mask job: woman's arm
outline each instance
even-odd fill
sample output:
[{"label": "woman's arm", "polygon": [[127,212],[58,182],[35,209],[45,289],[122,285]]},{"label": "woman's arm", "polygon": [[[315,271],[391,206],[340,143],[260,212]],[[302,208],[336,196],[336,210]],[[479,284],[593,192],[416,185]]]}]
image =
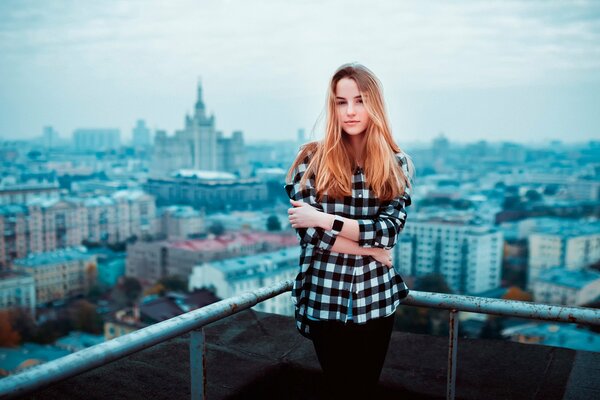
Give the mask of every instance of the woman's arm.
[{"label": "woman's arm", "polygon": [[375,247],[371,248],[359,246],[357,242],[338,235],[333,246],[332,245],[331,251],[340,253],[366,256],[370,256],[387,267],[391,268],[392,266],[390,250]]}]

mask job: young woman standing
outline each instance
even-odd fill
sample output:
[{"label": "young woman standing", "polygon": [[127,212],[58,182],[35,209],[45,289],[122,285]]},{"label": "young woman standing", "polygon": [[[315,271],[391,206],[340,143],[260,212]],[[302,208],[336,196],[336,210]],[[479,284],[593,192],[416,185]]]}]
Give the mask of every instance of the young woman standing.
[{"label": "young woman standing", "polygon": [[405,207],[411,204],[410,193],[409,160],[393,140],[386,112],[380,83],[371,71],[359,64],[347,64],[339,67],[331,79],[328,91],[325,137],[322,141],[308,143],[302,147],[288,174],[286,188],[292,207],[288,210],[289,220],[299,235],[301,248],[300,270],[294,282],[292,297],[296,310],[296,325],[300,333],[312,340],[325,377],[328,396],[344,398],[368,395],[376,387],[388,347],[396,309],[408,292],[408,288],[392,266],[391,250],[406,220]]}]

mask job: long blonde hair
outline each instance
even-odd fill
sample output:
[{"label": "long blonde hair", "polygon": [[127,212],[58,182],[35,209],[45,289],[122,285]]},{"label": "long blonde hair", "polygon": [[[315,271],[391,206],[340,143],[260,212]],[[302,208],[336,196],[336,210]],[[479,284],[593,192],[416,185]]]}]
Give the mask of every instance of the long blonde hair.
[{"label": "long blonde hair", "polygon": [[304,187],[307,179],[314,174],[318,201],[326,193],[328,197],[338,199],[351,195],[351,172],[356,166],[350,155],[353,151],[341,128],[341,124],[337,117],[335,92],[337,84],[342,78],[349,78],[356,82],[364,104],[369,116],[369,123],[365,132],[364,171],[367,183],[379,199],[385,201],[390,200],[404,193],[405,187],[410,185],[410,180],[399,166],[395,154],[403,152],[393,139],[383,99],[381,83],[369,69],[357,63],[343,65],[336,70],[331,79],[327,94],[325,136],[322,141],[308,143],[302,147],[288,174],[288,180],[292,178],[293,169],[310,155],[310,161],[300,183]]}]

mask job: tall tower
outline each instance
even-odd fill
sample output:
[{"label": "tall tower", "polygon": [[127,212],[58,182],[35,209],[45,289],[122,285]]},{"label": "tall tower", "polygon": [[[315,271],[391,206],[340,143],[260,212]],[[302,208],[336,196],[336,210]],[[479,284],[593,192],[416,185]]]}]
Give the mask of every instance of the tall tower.
[{"label": "tall tower", "polygon": [[205,106],[203,99],[202,86],[199,79],[197,91],[197,99],[194,114],[190,120],[188,120],[189,126],[186,128],[190,131],[193,142],[194,154],[194,168],[197,169],[214,171],[218,169],[217,148],[217,134],[215,130],[215,123],[214,114],[207,118]]}]

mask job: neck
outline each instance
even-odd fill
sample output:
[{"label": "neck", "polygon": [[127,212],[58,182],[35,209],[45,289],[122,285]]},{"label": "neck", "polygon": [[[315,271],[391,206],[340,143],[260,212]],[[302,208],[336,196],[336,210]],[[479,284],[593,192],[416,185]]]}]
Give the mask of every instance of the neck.
[{"label": "neck", "polygon": [[347,135],[348,141],[353,151],[353,156],[358,166],[363,166],[363,151],[365,143],[365,139],[366,137],[365,133],[362,133],[358,135]]}]

